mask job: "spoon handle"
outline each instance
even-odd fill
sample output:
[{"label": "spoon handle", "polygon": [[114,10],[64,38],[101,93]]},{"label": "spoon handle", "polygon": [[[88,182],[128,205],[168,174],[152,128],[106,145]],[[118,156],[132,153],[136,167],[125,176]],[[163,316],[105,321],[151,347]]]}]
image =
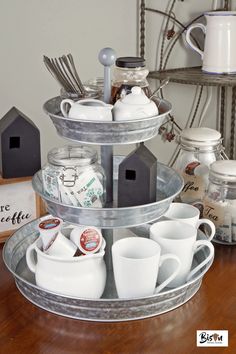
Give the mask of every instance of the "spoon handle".
[{"label": "spoon handle", "polygon": [[153,92],[151,96],[149,96],[149,100],[150,99],[164,87],[169,83],[169,78],[166,78],[157,89]]}]

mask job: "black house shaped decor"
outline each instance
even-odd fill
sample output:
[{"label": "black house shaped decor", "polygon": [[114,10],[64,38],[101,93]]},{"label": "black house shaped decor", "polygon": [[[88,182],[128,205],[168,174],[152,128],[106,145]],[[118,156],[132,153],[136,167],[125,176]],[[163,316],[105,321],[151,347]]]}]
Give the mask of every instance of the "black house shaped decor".
[{"label": "black house shaped decor", "polygon": [[155,156],[142,144],[136,149],[136,150],[132,152],[121,162],[119,166],[118,177],[118,207],[126,207],[151,203],[156,201],[157,168],[157,160]]},{"label": "black house shaped decor", "polygon": [[40,146],[40,132],[33,122],[21,112],[13,106],[0,121],[0,173],[3,178],[12,178],[33,176],[41,167]]}]

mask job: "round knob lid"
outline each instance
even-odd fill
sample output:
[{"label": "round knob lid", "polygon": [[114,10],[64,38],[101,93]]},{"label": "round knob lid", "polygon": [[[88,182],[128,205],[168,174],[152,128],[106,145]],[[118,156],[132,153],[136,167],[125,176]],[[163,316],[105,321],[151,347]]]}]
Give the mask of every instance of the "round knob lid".
[{"label": "round knob lid", "polygon": [[236,182],[236,160],[219,160],[221,161],[216,161],[210,165],[210,174],[214,176],[219,179],[230,182]]},{"label": "round knob lid", "polygon": [[125,96],[122,100],[123,103],[128,104],[132,104],[139,105],[148,104],[151,102],[149,98],[144,94],[140,86],[135,86],[131,88],[131,93]]},{"label": "round knob lid", "polygon": [[145,65],[145,59],[144,59],[140,57],[120,57],[116,59],[116,66],[118,67],[129,68],[133,68],[144,67]]},{"label": "round knob lid", "polygon": [[221,133],[216,130],[208,128],[202,127],[198,128],[188,128],[183,130],[180,135],[180,140],[181,144],[191,146],[201,147],[218,145],[221,141]]}]

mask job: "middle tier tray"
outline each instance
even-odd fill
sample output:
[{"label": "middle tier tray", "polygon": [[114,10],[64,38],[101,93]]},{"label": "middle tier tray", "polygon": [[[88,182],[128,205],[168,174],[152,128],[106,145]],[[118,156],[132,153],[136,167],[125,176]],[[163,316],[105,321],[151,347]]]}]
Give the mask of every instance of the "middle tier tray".
[{"label": "middle tier tray", "polygon": [[156,202],[152,203],[130,207],[126,207],[118,208],[116,200],[117,192],[118,168],[119,163],[122,161],[123,157],[115,156],[114,161],[113,186],[114,201],[110,208],[91,208],[77,207],[70,205],[66,205],[61,203],[57,200],[50,198],[44,193],[41,170],[34,175],[32,182],[35,193],[39,194],[46,204],[47,209],[49,213],[71,223],[85,225],[95,226],[105,229],[116,228],[131,227],[147,223],[156,220],[164,214],[175,197],[179,194],[183,187],[183,179],[175,170],[163,164],[158,162],[157,167],[157,197]]},{"label": "middle tier tray", "polygon": [[149,140],[157,135],[160,127],[164,122],[167,116],[171,111],[171,105],[167,100],[155,98],[159,111],[159,115],[143,119],[118,122],[120,121],[89,121],[67,118],[62,116],[60,108],[60,103],[63,99],[59,96],[47,101],[44,105],[44,110],[50,117],[59,135],[67,139],[82,143],[104,145],[114,145],[138,143]]}]

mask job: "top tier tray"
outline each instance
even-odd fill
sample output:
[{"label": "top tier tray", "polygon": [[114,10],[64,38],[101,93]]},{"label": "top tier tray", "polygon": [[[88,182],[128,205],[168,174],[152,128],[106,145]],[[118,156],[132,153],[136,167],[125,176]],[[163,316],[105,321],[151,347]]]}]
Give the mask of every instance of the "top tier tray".
[{"label": "top tier tray", "polygon": [[171,104],[165,100],[156,99],[160,114],[149,118],[135,120],[122,122],[113,121],[109,122],[97,121],[89,121],[66,118],[62,116],[60,109],[60,104],[62,97],[58,96],[47,101],[44,105],[44,110],[50,117],[59,135],[67,139],[82,143],[101,145],[114,145],[138,143],[141,142],[146,141],[156,136],[160,127],[164,122],[166,117],[171,111]]}]

